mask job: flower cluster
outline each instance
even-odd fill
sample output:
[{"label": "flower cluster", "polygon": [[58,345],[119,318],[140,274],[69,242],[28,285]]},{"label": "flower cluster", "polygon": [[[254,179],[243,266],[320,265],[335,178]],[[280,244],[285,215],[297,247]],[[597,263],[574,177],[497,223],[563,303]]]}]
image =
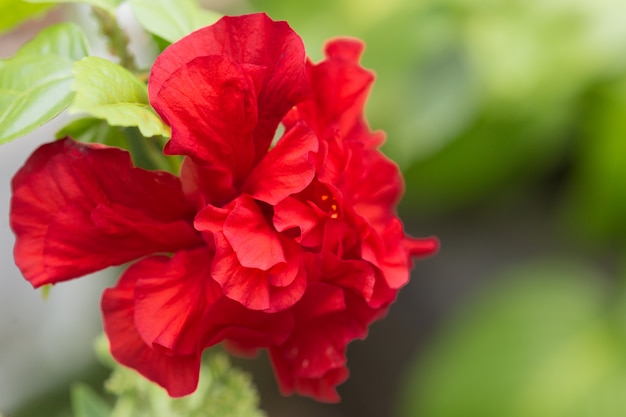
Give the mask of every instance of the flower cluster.
[{"label": "flower cluster", "polygon": [[225,18],[186,37],[166,49],[155,61],[148,84],[151,104],[173,131],[164,153],[185,156],[179,176],[134,167],[127,151],[101,145],[80,143],[68,138],[39,147],[13,179],[11,225],[16,235],[15,260],[27,280],[37,287],[78,277],[106,267],[133,261],[113,288],[105,290],[102,301],[104,326],[114,358],[166,388],[171,396],[189,395],[196,387],[202,350],[221,342],[239,353],[268,349],[282,392],[296,392],[325,401],[338,401],[336,386],[347,378],[346,351],[349,341],[365,337],[369,324],[386,313],[398,291],[408,281],[412,256],[428,256],[436,251],[437,240],[406,238],[394,208],[402,193],[402,179],[396,166],[378,150],[385,136],[370,130],[363,117],[363,107],[374,76],[358,64],[363,45],[356,40],[334,40],[326,46],[326,59],[316,65],[306,60],[302,39],[284,22],[276,22],[261,14]]}]

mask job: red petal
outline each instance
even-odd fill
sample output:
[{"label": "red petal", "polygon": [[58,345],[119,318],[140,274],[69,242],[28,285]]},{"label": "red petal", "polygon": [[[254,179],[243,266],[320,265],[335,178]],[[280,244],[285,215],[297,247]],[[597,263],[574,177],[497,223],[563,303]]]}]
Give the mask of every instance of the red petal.
[{"label": "red petal", "polygon": [[374,271],[368,262],[357,260],[343,260],[328,252],[323,252],[319,254],[307,254],[306,260],[309,282],[316,281],[331,283],[339,287],[350,290],[361,295],[365,301],[369,302],[372,297],[376,280]]},{"label": "red petal", "polygon": [[203,244],[192,225],[193,207],[183,194],[179,179],[167,173],[147,171],[133,167],[127,152],[119,149],[78,143],[68,139],[40,146],[12,180],[11,225],[16,235],[15,260],[25,277],[36,287],[77,277],[113,265],[118,265],[148,254],[161,251],[167,252]]},{"label": "red petal", "polygon": [[359,144],[352,144],[351,148],[352,156],[350,169],[346,170],[340,178],[341,183],[339,187],[346,199],[352,203],[356,212],[381,233],[385,226],[396,213],[395,207],[404,190],[404,186],[400,172],[396,164],[390,160],[377,150],[366,150]]},{"label": "red petal", "polygon": [[[279,346],[270,347],[269,351],[281,391],[285,394],[295,392],[312,397],[320,401],[335,402],[340,400],[335,387],[346,380],[348,376],[345,354],[348,343],[357,338],[365,337],[368,325],[380,315],[379,311],[369,308],[363,300],[345,291],[342,297],[334,286],[320,283],[314,283],[309,285],[303,298],[294,306],[295,326],[294,331],[288,340]],[[327,301],[326,312],[316,306]]]},{"label": "red petal", "polygon": [[[134,291],[135,281],[138,277],[132,266],[121,278],[115,288],[105,290],[102,301],[102,308],[104,320],[104,329],[110,342],[111,353],[118,362],[134,369],[150,380],[157,383],[165,388],[170,396],[179,397],[192,393],[197,388],[201,356],[200,351],[187,355],[182,355],[160,349],[156,349],[146,344],[140,336],[134,324]],[[145,265],[136,264],[137,271],[142,271]]]},{"label": "red petal", "polygon": [[200,165],[195,162],[190,158],[186,157],[183,161],[181,168],[180,176],[184,191],[190,200],[196,202],[196,206],[199,210],[209,205],[220,207],[226,204],[236,197],[238,193],[234,186],[232,173],[223,167]]},{"label": "red petal", "polygon": [[223,233],[234,250],[241,265],[248,268],[256,268],[262,270],[267,270],[280,263],[286,262],[284,250],[278,234],[264,216],[256,202],[249,197],[243,196],[236,200],[233,208],[224,222]]},{"label": "red petal", "polygon": [[294,238],[304,246],[313,247],[320,245],[322,238],[321,222],[325,215],[309,204],[307,204],[295,198],[288,197],[277,204],[274,208],[273,224],[277,231],[282,232],[286,232],[293,229],[300,235]]},{"label": "red petal", "polygon": [[255,144],[253,140],[253,132],[257,123],[257,99],[254,82],[243,70],[240,65],[223,56],[199,56],[180,66],[162,85],[156,96],[157,101],[161,103],[160,114],[172,127],[172,137],[165,149],[166,154],[181,154],[190,156],[199,161],[227,169],[232,172],[236,181],[244,177],[250,171],[255,159]]},{"label": "red petal", "polygon": [[226,239],[220,234],[215,234],[216,246],[216,253],[212,271],[212,275],[215,280],[219,282],[225,295],[231,299],[240,303],[249,309],[258,310],[266,310],[270,308],[270,293],[269,284],[266,279],[265,272],[258,269],[242,267],[235,253]]},{"label": "red petal", "polygon": [[135,287],[135,322],[139,333],[144,341],[151,346],[158,345],[176,354],[192,354],[202,350],[206,328],[204,324],[206,309],[222,297],[220,286],[210,277],[212,254],[204,249],[177,252],[172,258],[164,257],[153,257],[143,260],[129,268],[126,274],[133,274],[137,277]]},{"label": "red petal", "polygon": [[[289,266],[283,269],[283,264],[279,264],[278,270],[273,268],[268,271],[264,271],[256,268],[247,268],[242,266],[228,241],[220,234],[215,234],[216,254],[213,264],[212,275],[220,284],[224,293],[227,297],[240,303],[247,308],[253,310],[261,310],[271,312],[283,310],[297,302],[303,294],[306,287],[306,277],[304,269],[300,265],[300,259],[296,258],[288,262]],[[291,267],[292,262],[295,262],[295,268]]]},{"label": "red petal", "polygon": [[325,136],[329,135],[328,129],[338,129],[341,137],[345,140],[366,143],[370,148],[382,144],[382,135],[371,133],[363,117],[363,111],[369,90],[374,78],[373,74],[360,66],[358,61],[364,45],[359,41],[348,39],[338,39],[328,44],[326,48],[327,59],[316,65],[308,65],[308,75],[314,94],[313,100],[298,105],[298,114],[313,126],[318,134]]},{"label": "red petal", "polygon": [[404,239],[404,245],[409,252],[410,256],[416,257],[420,257],[420,258],[434,255],[439,248],[439,241],[436,237],[422,238],[414,238],[408,237]]},{"label": "red petal", "polygon": [[261,201],[274,205],[292,194],[298,193],[308,186],[315,176],[315,167],[310,158],[310,152],[317,152],[319,146],[317,138],[311,129],[303,124],[298,124],[287,132],[252,171],[243,187],[244,192]]},{"label": "red petal", "polygon": [[[260,160],[268,149],[280,120],[293,105],[302,100],[309,91],[305,70],[305,60],[304,47],[300,38],[285,22],[274,22],[262,13],[235,17],[225,17],[213,25],[196,31],[167,48],[158,58],[153,67],[149,83],[149,91],[152,104],[158,112],[168,120],[174,129],[183,129],[168,116],[174,107],[201,108],[207,106],[205,98],[194,91],[199,88],[204,89],[209,87],[194,84],[194,80],[184,79],[176,82],[180,88],[178,97],[168,93],[167,98],[160,93],[167,80],[182,75],[174,73],[180,68],[200,57],[221,56],[228,60],[241,66],[241,70],[246,73],[253,79],[258,101],[258,124],[254,127],[253,140],[255,162]],[[207,157],[206,153],[200,152],[192,147],[184,150],[186,154],[193,154],[199,157]],[[201,120],[185,120],[181,118],[186,123],[191,122],[189,129],[196,123],[205,123]],[[195,137],[196,141],[214,140],[214,137],[204,138],[203,135]],[[202,82],[222,83],[222,79],[218,78],[214,80],[206,79]],[[237,152],[233,157],[242,158],[250,157]],[[220,98],[224,101],[229,101],[233,98],[227,95]],[[228,163],[237,163],[234,159]]]}]

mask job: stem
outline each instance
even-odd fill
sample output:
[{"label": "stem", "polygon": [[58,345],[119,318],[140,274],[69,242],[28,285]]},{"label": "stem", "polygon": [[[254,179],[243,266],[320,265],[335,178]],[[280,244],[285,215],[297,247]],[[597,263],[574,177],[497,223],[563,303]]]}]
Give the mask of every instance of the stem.
[{"label": "stem", "polygon": [[137,71],[134,57],[128,48],[129,39],[125,32],[119,26],[114,16],[113,16],[106,11],[97,7],[92,7],[93,13],[100,26],[102,32],[108,39],[108,43],[109,51],[120,59],[120,65],[133,72]]}]

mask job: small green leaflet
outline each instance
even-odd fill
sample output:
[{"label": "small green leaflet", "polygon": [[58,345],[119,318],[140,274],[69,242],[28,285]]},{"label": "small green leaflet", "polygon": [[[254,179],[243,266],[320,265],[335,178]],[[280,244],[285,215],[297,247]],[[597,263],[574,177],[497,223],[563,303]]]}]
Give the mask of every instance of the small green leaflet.
[{"label": "small green leaflet", "polygon": [[47,300],[49,296],[52,286],[52,284],[47,284],[42,287],[41,288],[41,295],[43,300]]},{"label": "small green leaflet", "polygon": [[196,0],[130,0],[132,9],[135,16],[139,22],[147,31],[164,39],[170,42],[174,42],[194,31],[202,27],[215,23],[221,16],[220,14],[203,9],[198,4]]},{"label": "small green leaflet", "polygon": [[109,14],[114,15],[117,7],[123,0],[23,0],[30,3],[81,3],[91,5],[91,6],[100,8],[108,12]]},{"label": "small green leaflet", "polygon": [[74,101],[70,109],[70,113],[87,113],[97,118],[103,119],[113,126],[137,126],[142,134],[147,137],[159,135],[170,136],[170,129],[161,120],[149,104],[146,85],[130,72],[121,66],[99,57],[87,57],[75,63],[73,71],[76,79],[71,89],[76,93]]},{"label": "small green leaflet", "polygon": [[74,416],[72,417],[110,417],[112,409],[110,405],[105,401],[91,388],[87,385],[82,383],[72,385],[71,395],[72,409]]},{"label": "small green leaflet", "polygon": [[0,143],[8,142],[33,130],[55,117],[70,104],[73,96],[71,89],[73,75],[71,71],[74,61],[87,55],[87,43],[84,35],[80,28],[73,24],[66,23],[48,27],[40,32],[34,39],[22,47],[14,57],[3,62],[0,66]]}]

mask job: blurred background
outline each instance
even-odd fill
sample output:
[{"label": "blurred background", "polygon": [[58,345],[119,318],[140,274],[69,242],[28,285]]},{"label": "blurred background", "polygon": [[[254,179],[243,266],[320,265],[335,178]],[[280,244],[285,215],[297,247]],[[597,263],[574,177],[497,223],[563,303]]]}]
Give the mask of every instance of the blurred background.
[{"label": "blurred background", "polygon": [[[626,417],[626,140],[626,2],[619,0],[322,0],[225,1],[203,2],[209,7],[230,15],[264,10],[274,19],[287,20],[302,37],[313,61],[321,60],[324,41],[337,36],[361,37],[368,45],[362,63],[378,75],[366,111],[372,128],[388,132],[384,151],[401,166],[406,178],[406,194],[399,210],[409,233],[416,236],[438,235],[442,246],[438,256],[416,263],[411,282],[404,288],[387,318],[373,325],[366,341],[351,344],[347,355],[352,377],[339,389],[343,402],[326,406],[304,398],[279,396],[266,358],[236,363],[253,374],[269,417]],[[13,417],[50,416],[66,407],[68,382],[77,375],[96,384],[104,374],[92,361],[90,342],[99,331],[98,298],[109,278],[82,280],[55,287],[46,302],[22,280],[11,261],[12,236],[7,224],[9,179],[36,144],[52,138],[53,127],[0,148],[1,183],[0,368],[0,410]],[[0,53],[3,58],[37,31],[37,22],[0,37]],[[46,17],[50,20],[64,19],[73,12],[69,6]]]}]

